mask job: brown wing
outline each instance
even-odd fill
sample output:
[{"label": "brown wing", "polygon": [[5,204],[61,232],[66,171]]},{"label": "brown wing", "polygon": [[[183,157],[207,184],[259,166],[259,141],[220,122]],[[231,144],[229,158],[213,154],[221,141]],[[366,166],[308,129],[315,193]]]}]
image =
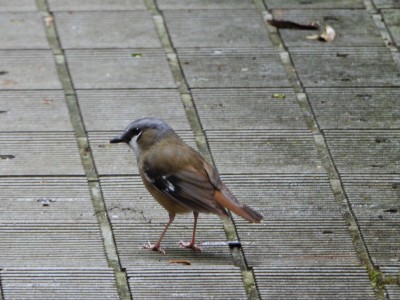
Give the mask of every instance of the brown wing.
[{"label": "brown wing", "polygon": [[214,200],[215,186],[211,183],[206,171],[202,168],[203,160],[198,153],[188,146],[182,143],[174,144],[174,145],[164,144],[160,144],[157,150],[149,151],[142,161],[144,174],[154,187],[177,203],[192,210],[204,213],[213,213],[225,217],[229,215],[222,206]]},{"label": "brown wing", "polygon": [[158,190],[169,197],[177,203],[192,210],[204,213],[213,213],[226,218],[228,215],[224,208],[214,200],[215,188],[209,181],[208,177],[205,177],[192,171],[182,171],[172,174],[161,174],[157,172],[147,170],[145,173],[146,176]]}]

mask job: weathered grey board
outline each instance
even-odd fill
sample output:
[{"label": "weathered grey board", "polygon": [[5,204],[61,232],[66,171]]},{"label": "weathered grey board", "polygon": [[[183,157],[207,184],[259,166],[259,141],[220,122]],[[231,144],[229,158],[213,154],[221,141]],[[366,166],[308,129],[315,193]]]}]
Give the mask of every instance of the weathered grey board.
[{"label": "weathered grey board", "polygon": [[90,221],[95,222],[96,218],[86,180],[86,177],[18,177],[0,178],[0,222],[4,223],[11,220],[14,222],[68,222],[73,221],[77,223]]},{"label": "weathered grey board", "polygon": [[243,87],[290,87],[277,50],[273,48],[201,48],[179,48],[177,50],[181,65],[187,82],[190,88],[220,88]]},{"label": "weathered grey board", "polygon": [[390,50],[385,47],[348,47],[312,48],[308,47],[306,48],[290,48],[289,51],[300,79],[305,87],[385,87],[400,86],[400,72],[393,60]]},{"label": "weathered grey board", "polygon": [[184,249],[179,246],[179,241],[190,242],[193,226],[193,218],[192,214],[182,216],[179,215],[169,229],[161,244],[162,249],[165,251],[165,255],[142,248],[147,243],[155,243],[159,238],[164,227],[168,220],[168,215],[166,211],[159,209],[160,216],[164,216],[164,222],[137,222],[133,221],[117,222],[113,221],[113,232],[122,266],[125,267],[134,267],[139,265],[164,267],[169,265],[174,264],[174,260],[187,260],[189,264],[202,266],[209,265],[232,265],[233,263],[229,247],[221,221],[215,216],[210,216],[200,215],[199,222],[197,228],[196,239],[197,245],[202,248],[202,252],[197,252],[190,249]]},{"label": "weathered grey board", "polygon": [[198,245],[204,250],[200,253],[187,249],[181,249],[178,244],[180,240],[189,241],[191,237],[193,225],[193,217],[192,213],[185,215],[178,215],[168,231],[161,245],[166,252],[165,256],[142,248],[148,242],[156,243],[168,219],[168,213],[153,199],[144,186],[139,176],[120,176],[118,177],[101,177],[101,186],[109,217],[111,221],[120,259],[124,267],[132,267],[143,264],[148,265],[171,265],[170,260],[179,259],[189,260],[191,264],[199,265],[232,264],[232,259],[222,223],[217,216],[200,214],[196,237]]},{"label": "weathered grey board", "polygon": [[166,10],[164,14],[168,30],[174,46],[179,48],[186,47],[270,47],[272,45],[268,37],[268,33],[263,19],[261,13],[255,10],[206,10],[170,11]]},{"label": "weathered grey board", "polygon": [[290,0],[263,0],[269,9],[274,9],[278,8],[283,9],[293,8],[298,9],[340,9],[345,8],[347,9],[364,8],[363,1],[361,0],[347,1],[349,0],[294,0],[296,1]]},{"label": "weathered grey board", "polygon": [[307,129],[302,113],[296,99],[296,96],[291,89],[281,88],[283,89],[197,89],[191,90],[204,130],[220,130],[224,129],[229,130],[240,124],[240,129]]},{"label": "weathered grey board", "polygon": [[208,9],[212,10],[219,9],[247,9],[256,8],[251,0],[222,0],[218,1],[208,0],[156,0],[157,4],[160,9],[182,9],[186,10],[191,9]]},{"label": "weathered grey board", "polygon": [[52,53],[50,50],[0,50],[0,90],[31,89],[60,89],[62,88],[56,71]]},{"label": "weathered grey board", "polygon": [[218,267],[171,266],[171,267],[161,269],[157,267],[150,268],[146,267],[128,268],[128,274],[129,282],[132,293],[133,299],[156,299],[160,297],[164,299],[247,299],[246,293],[243,285],[241,273],[239,268],[233,267],[218,266]]},{"label": "weathered grey board", "polygon": [[371,173],[376,174],[389,173],[398,174],[400,170],[400,160],[399,156],[400,142],[400,131],[396,130],[325,130],[324,133],[328,146],[334,162],[339,171],[342,175],[348,173]]},{"label": "weathered grey board", "polygon": [[386,285],[386,287],[385,288],[389,297],[389,299],[400,299],[400,286],[392,285]]},{"label": "weathered grey board", "polygon": [[398,88],[351,88],[347,89],[339,88],[308,88],[306,91],[313,110],[316,116],[319,126],[323,129],[363,129],[374,128],[391,129],[400,128],[400,92]]},{"label": "weathered grey board", "polygon": [[0,12],[11,12],[32,11],[37,11],[37,8],[35,0],[15,0],[11,1],[7,0],[0,0]]},{"label": "weathered grey board", "polygon": [[[138,174],[135,156],[133,150],[130,149],[129,146],[123,143],[119,144],[109,144],[109,140],[114,137],[120,135],[123,131],[123,129],[119,131],[101,132],[90,132],[89,135],[90,146],[93,154],[97,172],[101,175],[129,175]],[[187,143],[194,148],[195,144],[193,133],[190,131],[177,131],[178,135]]]},{"label": "weathered grey board", "polygon": [[302,130],[295,130],[291,131],[285,130],[248,130],[222,131],[206,131],[207,139],[215,162],[218,168],[221,173],[246,173],[250,174],[255,173],[323,173],[325,172],[315,146],[314,140],[312,136],[308,131]]},{"label": "weathered grey board", "polygon": [[366,270],[362,267],[292,267],[281,266],[273,268],[256,267],[254,271],[256,279],[262,299],[352,299],[356,299],[360,300],[369,299],[375,299]]},{"label": "weathered grey board", "polygon": [[[1,13],[0,16],[0,49],[49,49],[43,26],[44,23],[40,14],[35,12],[15,12],[11,13]],[[3,10],[0,7],[0,12]],[[0,6],[2,6],[1,2]]]},{"label": "weathered grey board", "polygon": [[34,175],[38,176],[45,175],[83,175],[85,174],[82,166],[76,139],[73,133],[69,132],[12,132],[4,133],[0,133],[0,175],[5,175],[9,176],[16,175]]},{"label": "weathered grey board", "polygon": [[122,11],[131,10],[147,10],[144,1],[140,0],[87,0],[83,1],[77,0],[67,0],[69,1],[61,0],[47,0],[50,10],[55,11],[103,11],[101,10],[107,11],[124,10]]},{"label": "weathered grey board", "polygon": [[57,29],[63,49],[78,48],[151,48],[162,47],[156,32],[151,14],[145,11],[120,11],[98,12],[72,12],[59,12],[55,13],[55,18]]},{"label": "weathered grey board", "polygon": [[129,123],[137,119],[144,117],[151,117],[160,118],[164,120],[175,129],[180,130],[189,130],[191,129],[185,115],[185,111],[180,98],[178,91],[174,90],[153,89],[151,90],[78,90],[77,94],[86,129],[89,131],[104,131],[108,130],[123,131]]},{"label": "weathered grey board", "polygon": [[328,178],[320,175],[275,175],[226,175],[222,178],[232,192],[242,201],[260,212],[264,215],[264,221],[258,224],[251,224],[233,213],[237,231],[247,262],[251,266],[290,266],[313,265],[317,266],[358,265],[359,261],[353,247],[353,244],[339,206],[335,201]]},{"label": "weathered grey board", "polygon": [[32,268],[24,269],[22,268],[8,269],[0,271],[3,292],[5,299],[36,299],[41,300],[64,299],[84,300],[91,299],[118,299],[118,295],[113,270],[106,267],[98,268],[81,268],[76,269],[60,268]]},{"label": "weathered grey board", "polygon": [[17,222],[8,220],[0,224],[0,265],[2,268],[17,267],[80,267],[84,266],[91,267],[106,267],[107,263],[99,225],[95,222],[70,220],[66,222],[42,221],[38,216],[38,220]]},{"label": "weathered grey board", "polygon": [[[350,46],[357,47],[380,46],[384,46],[384,43],[370,13],[365,10],[274,10],[273,15],[275,19],[279,19],[288,20],[302,24],[308,24],[311,22],[319,22],[320,26],[320,31],[310,30],[304,30],[282,29],[278,30],[286,46],[293,47],[328,47]],[[307,39],[307,36],[317,34],[323,31],[326,25],[331,25],[337,34],[334,42],[330,43]],[[351,3],[354,1],[348,1]]]},{"label": "weathered grey board", "polygon": [[386,10],[386,9],[381,11],[383,15],[384,19],[385,22],[397,46],[399,46],[400,44],[400,30],[399,26],[400,22],[400,13],[398,9],[390,9]]},{"label": "weathered grey board", "polygon": [[395,175],[386,175],[374,176],[368,175],[346,176],[342,176],[342,179],[346,193],[356,216],[369,252],[374,264],[379,267],[385,274],[396,276],[400,271],[400,260],[399,256],[400,250],[400,238],[399,234],[400,214],[399,200],[400,198],[400,174]]},{"label": "weathered grey board", "polygon": [[62,91],[49,90],[31,91],[0,91],[0,131],[50,131],[73,131],[64,95]]},{"label": "weathered grey board", "polygon": [[400,2],[399,4],[398,0],[373,0],[373,2],[377,8],[400,8]]},{"label": "weathered grey board", "polygon": [[75,89],[94,89],[98,88],[107,89],[130,88],[175,88],[176,86],[167,62],[164,50],[160,49],[110,49],[106,50],[65,50],[68,65],[72,78]]}]

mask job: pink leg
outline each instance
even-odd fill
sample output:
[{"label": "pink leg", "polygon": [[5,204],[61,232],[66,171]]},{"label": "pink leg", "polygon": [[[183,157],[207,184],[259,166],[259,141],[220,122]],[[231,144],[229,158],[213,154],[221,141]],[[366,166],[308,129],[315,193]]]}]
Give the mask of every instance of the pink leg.
[{"label": "pink leg", "polygon": [[161,249],[160,245],[163,238],[167,231],[169,227],[172,223],[174,221],[175,215],[174,213],[170,213],[169,216],[169,220],[167,224],[166,224],[162,233],[158,241],[154,244],[152,244],[149,242],[143,246],[146,250],[147,249],[160,252],[160,253],[165,254],[165,251]]},{"label": "pink leg", "polygon": [[197,225],[197,221],[199,213],[199,212],[194,211],[193,213],[194,217],[194,226],[192,235],[192,239],[190,243],[185,242],[181,241],[179,243],[180,247],[185,248],[190,248],[195,251],[201,251],[202,249],[195,244],[195,234]]}]

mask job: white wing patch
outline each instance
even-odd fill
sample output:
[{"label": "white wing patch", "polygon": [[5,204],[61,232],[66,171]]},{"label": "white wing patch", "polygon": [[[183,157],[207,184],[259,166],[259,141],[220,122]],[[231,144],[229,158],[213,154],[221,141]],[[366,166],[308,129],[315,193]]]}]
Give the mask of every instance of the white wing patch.
[{"label": "white wing patch", "polygon": [[171,182],[167,180],[166,176],[162,176],[162,178],[163,180],[166,185],[165,189],[163,189],[167,192],[175,192],[175,187]]}]

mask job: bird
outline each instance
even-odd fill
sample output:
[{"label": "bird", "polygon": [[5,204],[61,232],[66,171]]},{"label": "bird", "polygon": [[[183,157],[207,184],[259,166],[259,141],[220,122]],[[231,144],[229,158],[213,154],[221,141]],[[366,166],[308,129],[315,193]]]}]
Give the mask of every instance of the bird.
[{"label": "bird", "polygon": [[194,149],[186,144],[167,123],[159,119],[146,117],[136,120],[129,124],[121,135],[111,139],[109,143],[125,143],[132,148],[136,156],[139,173],[144,185],[153,197],[168,212],[169,218],[157,242],[153,244],[149,242],[142,247],[165,254],[165,252],[161,247],[161,242],[170,226],[174,221],[176,214],[193,213],[194,221],[192,237],[190,242],[179,241],[180,248],[189,248],[195,251],[201,251],[200,247],[196,245],[195,238],[198,217],[200,213],[212,213],[224,218],[230,217],[226,208],[252,223],[258,223],[263,219],[263,215],[246,205],[239,202],[235,196],[222,181],[216,168],[209,163]]}]

